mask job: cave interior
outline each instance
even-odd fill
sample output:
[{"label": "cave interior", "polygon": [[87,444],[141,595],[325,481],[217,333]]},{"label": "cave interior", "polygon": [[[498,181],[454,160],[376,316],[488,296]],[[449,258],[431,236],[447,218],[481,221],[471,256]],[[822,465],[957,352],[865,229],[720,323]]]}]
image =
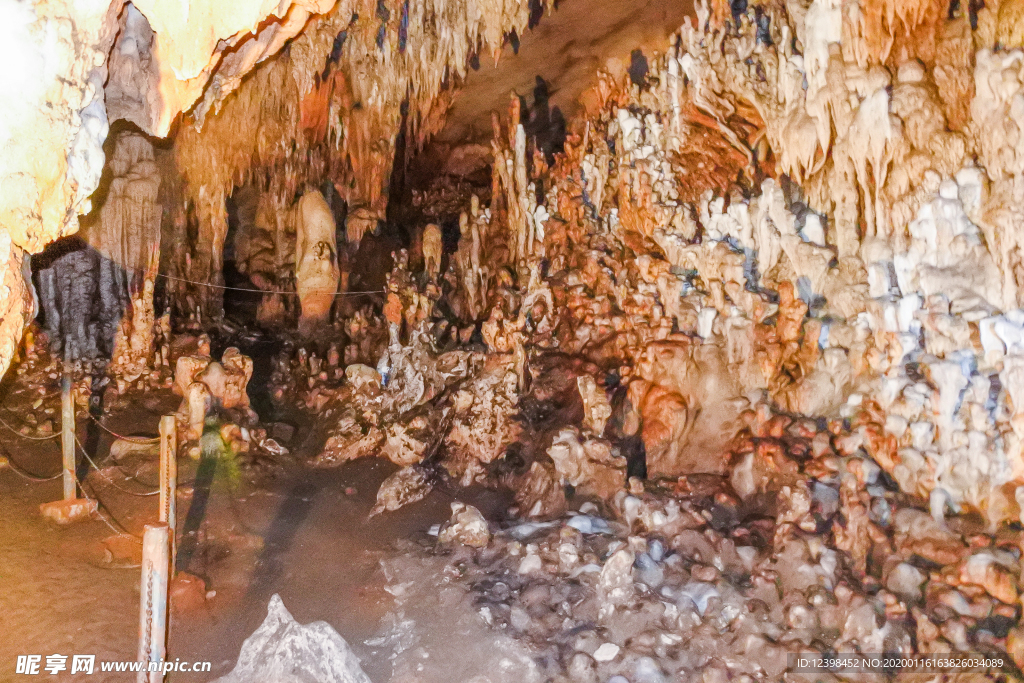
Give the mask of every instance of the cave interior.
[{"label": "cave interior", "polygon": [[[169,573],[168,680],[535,683],[1016,680],[1024,667],[1021,588],[1024,514],[1024,0],[970,0],[327,0],[52,3],[0,0],[9,25],[0,35],[16,68],[0,78],[9,97],[0,106],[0,509],[9,531],[0,540],[0,609],[18,634],[0,645],[0,675],[30,673],[28,653],[90,653],[101,661],[135,660],[142,539],[163,512],[161,446],[168,437],[177,475]],[[918,658],[918,665],[804,666],[803,655]]]}]

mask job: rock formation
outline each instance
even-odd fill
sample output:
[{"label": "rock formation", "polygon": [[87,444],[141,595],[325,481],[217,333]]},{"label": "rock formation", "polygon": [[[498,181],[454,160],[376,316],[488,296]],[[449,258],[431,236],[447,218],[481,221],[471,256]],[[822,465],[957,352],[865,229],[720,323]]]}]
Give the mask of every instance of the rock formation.
[{"label": "rock formation", "polygon": [[[257,1],[243,3],[227,13],[218,12],[214,3],[191,4],[188,12],[156,2],[132,2],[141,18],[121,1],[83,6],[67,4],[11,5],[2,41],[18,58],[19,68],[9,70],[2,83],[4,92],[19,94],[6,100],[0,114],[0,143],[6,151],[0,166],[0,222],[12,240],[6,251],[19,261],[12,248],[37,252],[50,241],[76,231],[78,213],[90,210],[90,197],[99,185],[104,162],[103,144],[108,132],[108,113],[104,104],[104,88],[111,66],[115,72],[112,104],[124,101],[126,94],[138,104],[114,114],[140,118],[148,109],[148,120],[142,130],[165,137],[176,114],[191,107],[215,74],[238,80],[259,61],[272,55],[301,30],[310,14],[327,11],[335,3],[281,3],[273,6]],[[6,315],[0,352],[0,371],[8,367],[21,332],[13,317]],[[212,101],[228,93],[231,87],[210,89]],[[137,79],[148,83],[134,83],[133,93],[124,93],[124,84]],[[110,64],[107,58],[116,42],[117,55]],[[24,291],[25,284],[20,282],[12,291]],[[152,79],[153,64],[160,74]]]},{"label": "rock formation", "polygon": [[307,334],[318,326],[330,321],[330,315],[338,287],[340,273],[336,248],[335,224],[328,205],[320,193],[311,191],[301,198],[296,208],[295,282],[301,310],[299,321],[300,330]]},{"label": "rock formation", "polygon": [[234,348],[228,348],[224,353],[220,362],[214,361],[202,350],[196,355],[179,357],[176,362],[173,385],[175,393],[183,397],[178,413],[178,423],[182,443],[196,441],[202,434],[207,414],[213,409],[223,410],[243,424],[251,423],[254,417],[247,392],[247,387],[253,372],[252,360]]},{"label": "rock formation", "polygon": [[285,607],[280,597],[275,594],[270,600],[267,617],[258,629],[244,642],[235,667],[229,675],[216,679],[218,683],[241,683],[254,680],[277,681],[281,683],[298,683],[315,679],[324,683],[369,683],[369,679],[360,667],[359,661],[343,638],[325,622],[317,622],[305,625],[299,625]]}]

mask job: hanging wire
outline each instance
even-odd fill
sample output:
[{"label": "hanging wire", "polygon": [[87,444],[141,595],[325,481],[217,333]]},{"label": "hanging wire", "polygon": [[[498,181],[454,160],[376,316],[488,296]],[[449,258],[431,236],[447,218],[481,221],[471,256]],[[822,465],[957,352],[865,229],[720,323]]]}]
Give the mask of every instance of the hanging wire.
[{"label": "hanging wire", "polygon": [[[51,476],[45,477],[33,474],[18,464],[18,463],[0,441],[0,451],[13,472],[29,481],[40,483],[52,481],[61,477],[63,473],[63,469]],[[159,488],[143,493],[131,491],[120,486],[103,471],[88,454],[84,446],[76,435],[75,440],[78,447],[91,466],[95,470],[113,487],[129,495],[140,497],[148,497],[159,494]],[[137,481],[128,475],[125,475],[126,479]],[[137,482],[142,486],[147,486],[141,482]],[[114,434],[120,438],[127,438]],[[20,436],[25,436],[14,432]]]},{"label": "hanging wire", "polygon": [[[142,538],[128,531],[126,527],[117,520],[110,511],[109,506],[105,504],[97,493],[95,488],[91,483],[92,497],[85,491],[85,481],[78,478],[77,473],[72,473],[84,497],[88,500],[97,502],[97,514],[107,527],[112,530],[115,534],[131,536],[136,542],[142,544]],[[75,441],[79,448],[92,466],[99,471],[96,465],[88,455],[76,435]],[[100,511],[101,506],[106,509],[106,514]],[[117,526],[112,525],[111,522]]]},{"label": "hanging wire", "polygon": [[[200,286],[224,290],[254,293],[261,294],[272,294],[296,296],[299,294],[295,291],[273,290],[265,290],[259,289],[234,287],[194,281],[157,272],[157,276],[170,280]],[[359,291],[337,292],[333,296],[351,296],[375,294],[382,294],[384,290],[375,290],[371,291]]]},{"label": "hanging wire", "polygon": [[[89,496],[85,489],[84,482],[78,479],[77,475],[72,473],[85,498],[91,501],[95,500],[97,504],[97,513],[101,521],[117,535],[127,534],[141,543],[141,539],[130,532],[109,513],[109,508],[101,502],[93,487],[93,496]],[[12,471],[31,482],[43,482],[52,481],[64,475],[63,469],[53,476],[44,478],[33,475],[22,468],[13,460],[6,448],[0,442],[0,448],[3,452]],[[89,460],[93,467],[97,467],[88,456],[76,438],[79,447]],[[99,510],[100,504],[108,510],[106,516]],[[107,518],[107,515],[119,528],[115,528]]]},{"label": "hanging wire", "polygon": [[[93,488],[93,495],[89,496],[85,489],[84,482],[79,480],[76,475],[76,480],[81,490],[84,497],[88,500],[96,502],[97,506],[97,513],[102,522],[116,534],[131,536],[137,543],[142,544],[142,538],[132,533],[114,517],[110,511],[108,506],[104,504],[97,494],[95,488]],[[106,509],[106,514],[100,511],[101,506]],[[110,523],[112,522],[117,525],[117,528]]]}]

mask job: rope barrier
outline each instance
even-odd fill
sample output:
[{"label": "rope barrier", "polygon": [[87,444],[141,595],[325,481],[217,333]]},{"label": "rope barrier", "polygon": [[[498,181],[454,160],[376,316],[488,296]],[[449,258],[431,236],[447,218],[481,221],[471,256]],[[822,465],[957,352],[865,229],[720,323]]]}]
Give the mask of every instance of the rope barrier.
[{"label": "rope barrier", "polygon": [[[27,480],[39,483],[52,481],[61,477],[63,473],[63,469],[52,476],[46,477],[35,475],[19,465],[7,449],[0,442],[0,449],[12,471]],[[79,449],[88,461],[93,469],[97,471],[111,486],[129,495],[140,497],[148,497],[159,494],[159,489],[143,493],[133,492],[121,487],[104,472],[93,460],[88,454],[82,443],[76,436],[75,440]],[[132,479],[129,475],[125,475],[126,479]],[[139,482],[141,486],[145,485]],[[182,482],[186,484],[191,482]]]},{"label": "rope barrier", "polygon": [[[265,290],[259,289],[234,287],[194,281],[161,273],[155,275],[169,280],[191,284],[193,285],[225,290],[263,294],[274,294],[296,296],[299,294],[295,291],[273,290]],[[337,292],[333,296],[353,296],[375,294],[382,294],[384,290],[375,290],[371,291],[359,291]]]},{"label": "rope barrier", "polygon": [[[121,535],[127,535],[132,537],[141,545],[142,540],[139,536],[128,531],[109,511],[109,507],[105,505],[97,494],[95,488],[93,488],[93,494],[91,497],[86,493],[84,483],[76,478],[83,495],[86,499],[97,503],[97,514],[103,523],[116,534]],[[119,528],[115,528],[107,519],[108,516]],[[106,514],[100,511],[100,505],[107,510]]]},{"label": "rope barrier", "polygon": [[103,424],[90,413],[86,413],[89,418],[104,430],[116,438],[132,443],[143,445],[158,443],[161,437],[148,438],[136,437],[128,437],[115,432]]},{"label": "rope barrier", "polygon": [[[90,501],[95,501],[97,506],[97,514],[101,520],[110,530],[119,535],[126,535],[130,536],[141,544],[141,537],[132,533],[114,517],[109,508],[101,499],[97,493],[95,487],[90,484],[92,491],[92,497],[86,492],[85,481],[78,478],[77,473],[72,472],[75,480],[82,493],[83,497]],[[94,468],[98,469],[93,461],[88,455],[76,436],[75,441],[79,448]],[[101,506],[106,509],[106,514],[99,510]],[[112,521],[116,526],[112,525]]]},{"label": "rope barrier", "polygon": [[47,441],[61,436],[62,435],[58,432],[49,436],[41,437],[36,437],[23,434],[1,418],[0,419],[0,424],[17,436],[27,440],[38,441]]},{"label": "rope barrier", "polygon": [[77,438],[75,440],[82,453],[94,470],[114,488],[126,494],[138,497],[148,497],[159,494],[159,487],[154,490],[144,493],[133,492],[121,487],[102,470],[97,465],[89,455],[84,447]]},{"label": "rope barrier", "polygon": [[[110,530],[119,535],[128,535],[141,544],[142,538],[130,532],[111,514],[107,505],[103,503],[94,486],[90,485],[92,497],[86,491],[85,482],[74,475],[85,499],[97,502],[97,513],[100,519]],[[55,480],[63,476],[63,469],[50,477],[41,477],[34,475],[18,465],[5,447],[0,442],[0,449],[3,453],[9,466],[14,473],[32,482],[41,483]],[[130,491],[119,486],[102,471],[87,453],[84,447],[76,436],[75,441],[79,449],[91,465],[110,485],[127,494],[138,497],[148,497],[159,493],[159,489],[146,493],[139,493]],[[60,433],[47,437],[30,437],[20,433],[0,418],[0,425],[4,426],[18,436],[31,440],[47,440],[60,436]],[[111,431],[93,418],[99,425],[119,438],[125,438]],[[106,515],[99,510],[100,506],[107,510]],[[153,441],[159,441],[159,437]]]},{"label": "rope barrier", "polygon": [[[129,535],[141,543],[141,539],[130,532],[113,517],[108,508],[100,499],[93,487],[93,496],[89,496],[85,489],[84,482],[78,479],[76,474],[75,479],[82,491],[83,496],[88,500],[97,502],[97,513],[100,519],[110,530],[119,535],[124,534]],[[33,482],[44,482],[54,480],[63,476],[63,469],[53,476],[48,478],[38,477],[20,468],[10,455],[9,451],[0,444],[0,449],[2,449],[13,472],[26,479]],[[79,447],[89,460],[93,467],[97,467],[85,452],[84,448],[78,443]],[[100,505],[108,510],[105,516],[99,509]],[[120,528],[115,528],[107,518],[108,516]]]},{"label": "rope barrier", "polygon": [[26,470],[17,463],[6,448],[0,443],[0,449],[3,453],[11,470],[23,478],[38,483],[52,481],[59,478],[63,475],[63,469],[59,470],[55,475],[48,477],[42,477],[31,473]]},{"label": "rope barrier", "polygon": [[[113,436],[122,440],[140,445],[159,443],[159,437],[147,438],[125,436],[114,431],[102,423],[90,413],[85,414],[101,428]],[[0,419],[0,425],[6,428],[14,434],[26,440],[43,441],[50,440],[61,436],[60,432],[44,437],[34,437],[23,434],[1,418]]]}]

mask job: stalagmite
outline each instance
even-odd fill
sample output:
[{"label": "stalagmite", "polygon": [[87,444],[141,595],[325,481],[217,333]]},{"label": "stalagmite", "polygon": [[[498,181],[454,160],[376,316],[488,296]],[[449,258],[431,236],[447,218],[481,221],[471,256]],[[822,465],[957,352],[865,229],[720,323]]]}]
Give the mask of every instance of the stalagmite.
[{"label": "stalagmite", "polygon": [[436,280],[440,272],[443,249],[442,238],[440,228],[434,224],[428,224],[424,229],[422,240],[422,249],[424,261],[424,271],[429,275],[432,280]]},{"label": "stalagmite", "polygon": [[319,621],[303,625],[298,623],[284,605],[282,599],[276,594],[271,597],[263,624],[244,641],[236,664],[230,673],[217,679],[220,683],[237,683],[254,679],[273,680],[290,683],[313,679],[327,683],[368,683],[369,679],[360,666],[359,660],[345,640],[327,622]]},{"label": "stalagmite", "polygon": [[183,430],[181,442],[194,441],[202,435],[205,420],[210,411],[215,408],[225,411],[236,420],[244,424],[252,424],[255,414],[250,407],[247,387],[253,372],[253,361],[233,347],[226,349],[220,362],[214,361],[201,350],[196,356],[181,356],[177,359],[174,377],[174,392],[184,397],[178,410],[179,428]]},{"label": "stalagmite", "polygon": [[330,315],[339,283],[340,273],[338,262],[334,220],[329,207],[320,192],[311,192],[303,195],[296,208],[296,233],[295,272],[296,288],[301,308],[299,323],[300,332],[307,335],[330,320]]},{"label": "stalagmite", "polygon": [[124,392],[124,384],[132,382],[153,369],[154,358],[157,351],[155,344],[155,331],[156,323],[153,305],[154,285],[154,268],[150,267],[147,272],[140,291],[131,301],[130,315],[126,312],[115,339],[109,371],[119,384],[120,392]]},{"label": "stalagmite", "polygon": [[589,375],[584,375],[577,378],[577,386],[584,404],[585,424],[593,433],[599,436],[604,433],[605,426],[612,413],[611,407],[606,396],[601,388],[597,384],[593,377]]}]

